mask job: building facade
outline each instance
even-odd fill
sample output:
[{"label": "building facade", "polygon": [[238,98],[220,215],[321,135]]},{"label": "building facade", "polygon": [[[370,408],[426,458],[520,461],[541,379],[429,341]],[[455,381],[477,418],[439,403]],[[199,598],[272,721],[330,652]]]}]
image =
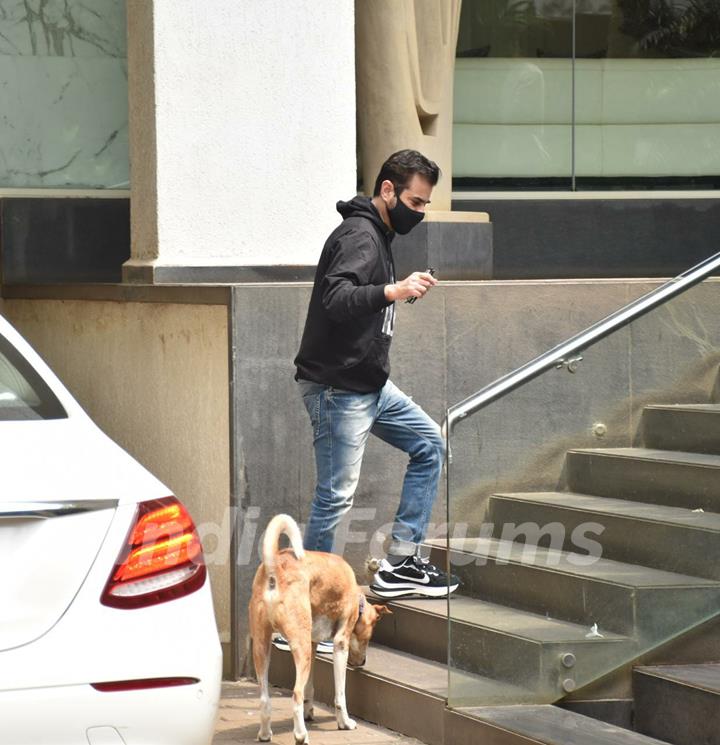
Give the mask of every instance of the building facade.
[{"label": "building facade", "polygon": [[[5,90],[0,150],[2,219],[0,311],[35,345],[101,426],[187,502],[202,527],[229,676],[242,673],[245,663],[245,607],[263,525],[278,510],[306,517],[313,480],[312,452],[304,413],[293,388],[291,363],[301,333],[313,270],[326,236],[337,222],[334,202],[354,195],[362,183],[362,152],[357,145],[356,62],[367,50],[357,33],[354,1],[96,0],[91,8],[74,0],[0,0],[0,76]],[[452,113],[453,155],[443,166],[455,212],[489,212],[477,240],[450,269],[451,244],[439,249],[439,277],[453,281],[417,308],[401,308],[392,375],[439,420],[451,404],[716,250],[720,233],[720,7],[712,0],[464,0],[458,18]],[[634,390],[629,362],[642,353],[668,373],[645,384],[671,398],[689,365],[698,374],[683,383],[685,396],[707,390],[719,345],[707,322],[715,308],[708,292],[686,319],[671,318],[677,336],[698,338],[702,365],[683,347],[664,355],[630,339],[622,352],[601,357],[589,398],[564,425],[523,438],[519,457],[509,430],[490,444],[502,454],[484,463],[493,483],[507,483],[519,458],[528,464],[543,432],[560,446],[570,434],[583,433]],[[370,446],[354,517],[370,533],[393,515],[386,474],[400,474],[403,459]],[[610,441],[632,441],[638,419],[613,417]],[[359,572],[368,555],[368,539],[348,539],[346,554]],[[528,415],[524,403],[502,419],[522,430],[527,417],[544,423],[544,409]],[[438,11],[437,3],[403,0],[406,15]],[[423,135],[433,137],[433,113],[417,109]],[[386,71],[410,89],[410,67]],[[412,339],[432,340],[433,354],[421,353]],[[417,23],[399,29],[422,45]],[[554,454],[541,480],[556,480]],[[537,399],[553,408],[560,392]],[[445,522],[445,506],[439,502],[434,522]],[[618,390],[596,381],[624,381]],[[364,13],[375,1],[356,0]]]}]

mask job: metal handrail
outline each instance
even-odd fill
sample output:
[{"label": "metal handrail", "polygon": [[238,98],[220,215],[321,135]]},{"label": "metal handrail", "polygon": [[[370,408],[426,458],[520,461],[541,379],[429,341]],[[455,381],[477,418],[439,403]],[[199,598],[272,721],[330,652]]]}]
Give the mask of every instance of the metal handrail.
[{"label": "metal handrail", "polygon": [[579,353],[595,343],[659,306],[681,294],[707,277],[720,266],[720,252],[712,256],[665,283],[660,287],[623,307],[574,336],[486,386],[462,401],[448,408],[442,427],[445,438],[449,437],[457,423],[542,374],[550,368],[565,366],[570,372],[574,372],[580,359]]}]

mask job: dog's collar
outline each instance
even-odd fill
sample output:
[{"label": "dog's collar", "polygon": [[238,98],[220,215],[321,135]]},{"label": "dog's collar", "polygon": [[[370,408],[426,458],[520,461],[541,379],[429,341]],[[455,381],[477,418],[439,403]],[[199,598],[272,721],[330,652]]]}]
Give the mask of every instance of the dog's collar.
[{"label": "dog's collar", "polygon": [[361,593],[359,596],[359,603],[358,620],[361,618],[365,608],[365,604],[366,600],[364,594]]}]

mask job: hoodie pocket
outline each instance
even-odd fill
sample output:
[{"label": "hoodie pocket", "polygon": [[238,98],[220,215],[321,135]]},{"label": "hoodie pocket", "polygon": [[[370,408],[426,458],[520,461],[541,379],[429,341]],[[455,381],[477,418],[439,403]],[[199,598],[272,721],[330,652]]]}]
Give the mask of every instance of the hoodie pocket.
[{"label": "hoodie pocket", "polygon": [[353,372],[356,377],[360,377],[368,384],[378,389],[383,386],[389,374],[389,350],[391,337],[387,336],[380,336],[373,339],[368,353],[363,360],[354,367]]}]

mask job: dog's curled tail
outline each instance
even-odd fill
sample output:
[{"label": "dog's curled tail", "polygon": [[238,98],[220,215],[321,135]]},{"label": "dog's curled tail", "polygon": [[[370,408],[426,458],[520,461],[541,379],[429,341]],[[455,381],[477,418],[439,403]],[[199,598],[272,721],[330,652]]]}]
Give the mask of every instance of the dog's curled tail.
[{"label": "dog's curled tail", "polygon": [[297,524],[288,514],[279,514],[272,518],[266,529],[263,541],[262,556],[266,570],[270,575],[274,575],[278,550],[279,535],[284,534],[288,536],[292,548],[297,558],[301,560],[304,556],[301,533]]}]

